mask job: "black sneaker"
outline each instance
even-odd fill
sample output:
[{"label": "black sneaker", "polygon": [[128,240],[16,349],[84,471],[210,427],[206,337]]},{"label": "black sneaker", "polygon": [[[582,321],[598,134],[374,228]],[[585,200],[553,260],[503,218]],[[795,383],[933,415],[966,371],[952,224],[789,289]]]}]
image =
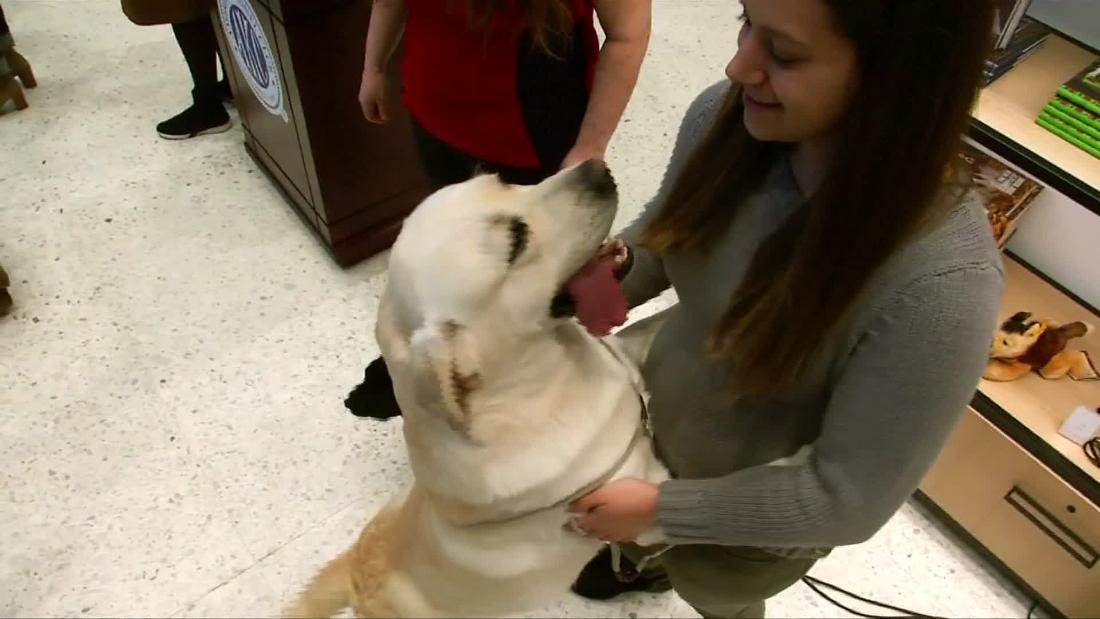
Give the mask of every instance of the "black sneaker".
[{"label": "black sneaker", "polygon": [[[671,590],[672,586],[666,574],[660,570],[647,570],[628,582],[624,582],[613,570],[610,548],[605,548],[585,566],[570,589],[579,596],[592,600],[603,601],[612,599],[624,593],[637,592],[661,593]],[[634,567],[626,557],[622,557],[620,568],[624,573],[634,573]]]},{"label": "black sneaker", "polygon": [[352,391],[345,400],[345,406],[354,416],[373,418],[383,420],[401,416],[401,411],[393,390],[393,383],[383,357],[378,357],[368,365],[365,370],[363,382]]},{"label": "black sneaker", "polygon": [[192,105],[179,114],[158,124],[156,128],[159,136],[165,139],[174,140],[180,140],[208,134],[221,133],[231,128],[231,122],[228,114],[222,105],[219,103],[211,105]]}]

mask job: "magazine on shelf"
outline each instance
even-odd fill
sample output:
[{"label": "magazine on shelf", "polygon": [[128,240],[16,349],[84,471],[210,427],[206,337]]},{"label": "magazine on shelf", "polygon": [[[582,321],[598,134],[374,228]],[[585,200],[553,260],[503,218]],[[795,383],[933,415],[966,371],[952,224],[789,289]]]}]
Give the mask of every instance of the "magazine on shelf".
[{"label": "magazine on shelf", "polygon": [[973,184],[973,188],[981,198],[992,228],[994,237],[999,247],[1004,247],[1014,232],[1019,219],[1042,190],[1043,186],[1002,160],[981,150],[968,141],[964,141],[960,156]]}]

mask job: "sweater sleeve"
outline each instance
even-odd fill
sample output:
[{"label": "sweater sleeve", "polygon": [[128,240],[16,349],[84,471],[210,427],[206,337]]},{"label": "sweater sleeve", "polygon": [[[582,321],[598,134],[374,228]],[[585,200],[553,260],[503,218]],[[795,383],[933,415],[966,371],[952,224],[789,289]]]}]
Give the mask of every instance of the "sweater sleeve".
[{"label": "sweater sleeve", "polygon": [[632,250],[632,267],[623,281],[624,292],[632,308],[642,304],[659,295],[671,285],[661,256],[640,246],[638,241],[651,220],[663,209],[668,195],[695,147],[702,140],[713,123],[731,85],[726,79],[705,89],[689,106],[681,122],[673,150],[657,193],[644,207],[641,215],[618,235]]},{"label": "sweater sleeve", "polygon": [[975,264],[920,278],[889,298],[863,330],[832,391],[812,455],[802,464],[786,466],[754,466],[720,478],[666,481],[660,488],[658,520],[671,543],[763,546],[768,547],[831,547],[864,542],[882,527],[918,486],[972,397],[983,369],[1003,287],[1003,274],[996,266]]}]

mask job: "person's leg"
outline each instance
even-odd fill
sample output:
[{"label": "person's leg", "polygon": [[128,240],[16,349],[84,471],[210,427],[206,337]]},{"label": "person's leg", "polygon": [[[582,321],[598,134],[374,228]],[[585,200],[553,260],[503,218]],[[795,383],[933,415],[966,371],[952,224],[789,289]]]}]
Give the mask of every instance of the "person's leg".
[{"label": "person's leg", "polygon": [[221,102],[222,98],[217,76],[218,48],[213,24],[208,15],[193,21],[173,24],[172,28],[189,70],[193,83],[193,105],[176,116],[159,124],[157,130],[162,137],[169,139],[183,139],[199,135],[224,131],[230,127],[229,117]]},{"label": "person's leg", "polygon": [[516,168],[479,160],[440,140],[414,121],[412,125],[421,164],[433,187],[437,189],[447,185],[459,183],[469,179],[479,173],[487,173],[498,174],[505,183],[523,185],[537,184],[557,172],[557,167],[533,168]]},{"label": "person's leg", "polygon": [[218,83],[218,90],[220,98],[224,101],[232,103],[234,98],[229,81],[229,69],[222,54],[220,47],[215,44],[215,48],[217,52],[218,61],[221,68],[222,79]]},{"label": "person's leg", "polygon": [[766,601],[800,580],[817,561],[812,558],[784,558],[756,548],[707,546],[683,546],[675,548],[666,557],[664,563],[674,590],[706,619],[761,618],[765,616]]},{"label": "person's leg", "polygon": [[216,37],[211,20],[207,15],[193,21],[173,24],[172,29],[180,49],[187,64],[194,86],[196,94],[212,100],[217,80],[218,51]]},{"label": "person's leg", "polygon": [[448,185],[460,183],[473,177],[479,170],[479,162],[473,158],[444,142],[432,134],[418,123],[413,120],[412,125],[414,137],[422,167],[434,189],[438,189]]},{"label": "person's leg", "polygon": [[740,608],[726,609],[727,614],[717,615],[711,614],[710,611],[693,606],[703,619],[764,619],[766,616],[766,604],[763,600],[758,602],[747,604]]}]

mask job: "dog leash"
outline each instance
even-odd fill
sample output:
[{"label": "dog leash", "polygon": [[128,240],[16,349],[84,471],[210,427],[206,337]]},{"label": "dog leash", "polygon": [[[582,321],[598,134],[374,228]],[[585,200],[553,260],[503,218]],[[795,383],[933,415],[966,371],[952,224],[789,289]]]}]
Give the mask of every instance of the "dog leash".
[{"label": "dog leash", "polygon": [[673,547],[670,545],[666,545],[655,551],[649,554],[644,556],[635,564],[628,562],[624,565],[622,559],[622,546],[618,543],[610,543],[612,569],[616,579],[623,583],[631,583],[638,579],[650,563],[666,553]]},{"label": "dog leash", "polygon": [[[670,550],[672,546],[667,544],[642,557],[635,563],[628,561],[624,563],[621,543],[608,542],[611,555],[612,569],[617,580],[624,583],[631,583],[641,576],[647,566]],[[639,369],[633,369],[631,373],[631,379],[641,400],[641,418],[643,430],[647,438],[652,441],[653,436],[648,409],[648,393],[645,388]],[[624,353],[604,337],[598,340],[624,367],[633,368],[635,364],[626,358]]]}]

